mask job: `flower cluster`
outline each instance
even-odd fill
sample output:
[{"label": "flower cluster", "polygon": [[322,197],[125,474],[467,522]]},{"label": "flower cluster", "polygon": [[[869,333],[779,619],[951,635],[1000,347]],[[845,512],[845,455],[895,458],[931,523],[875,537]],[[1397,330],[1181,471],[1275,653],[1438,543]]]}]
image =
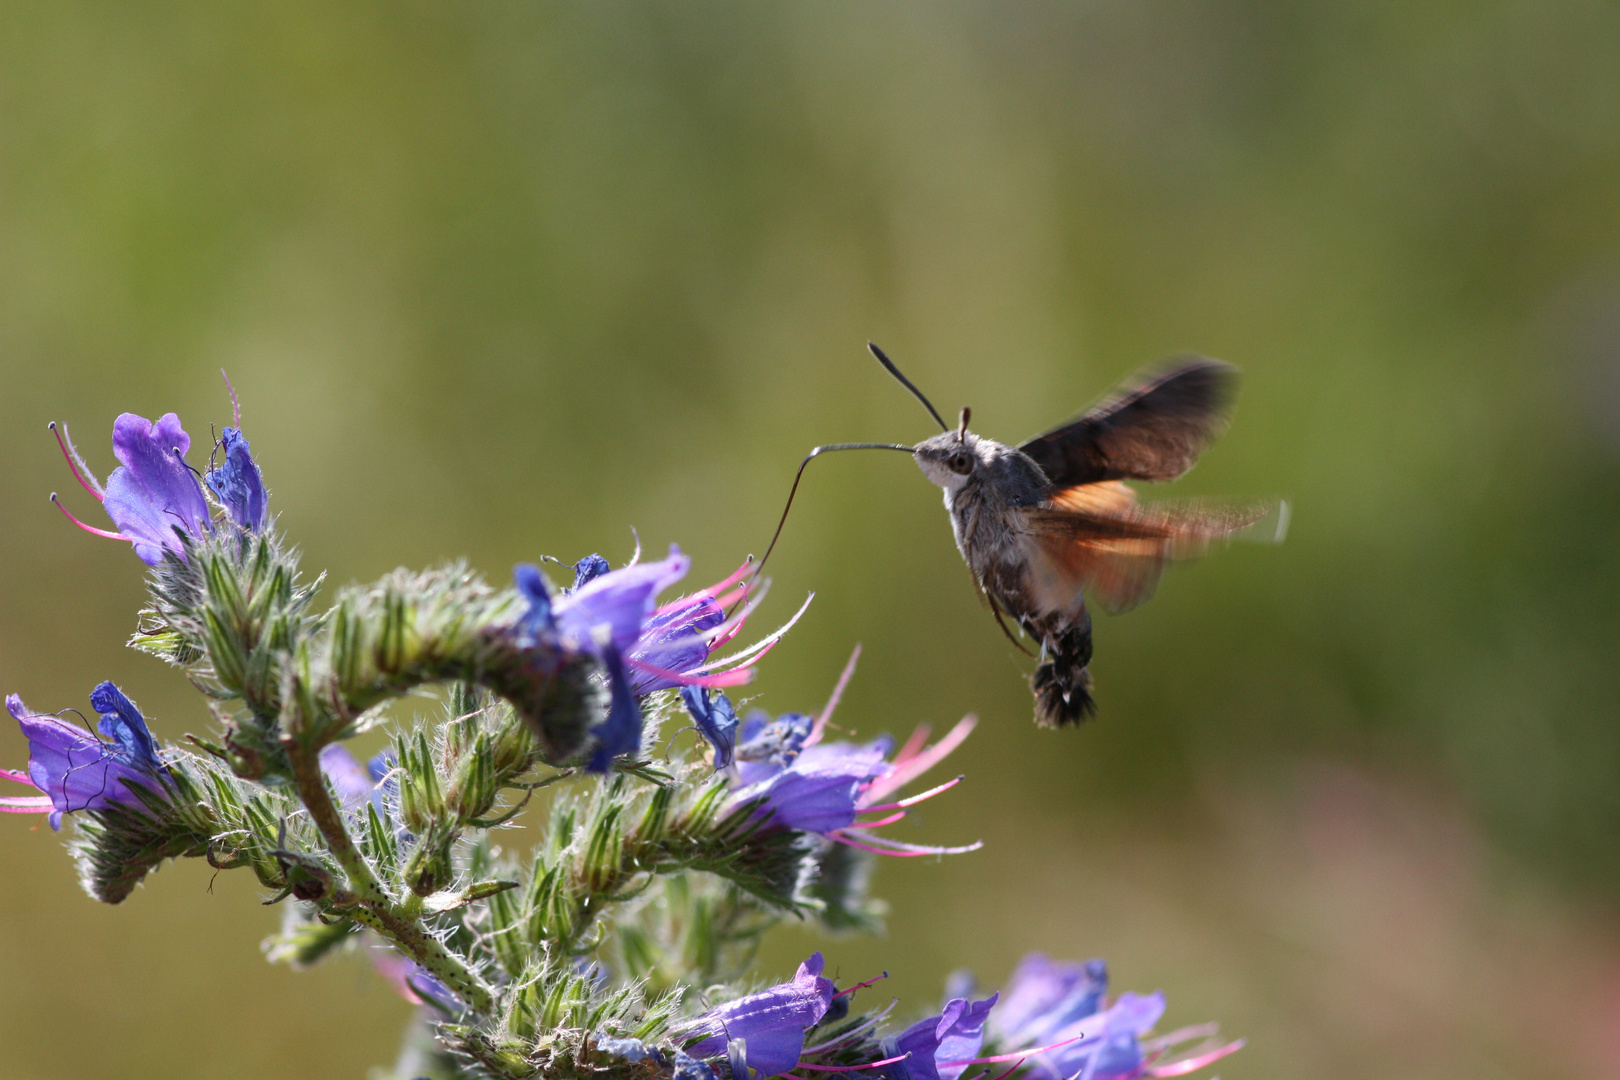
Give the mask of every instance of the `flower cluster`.
[{"label": "flower cluster", "polygon": [[[701,1061],[726,1061],[732,1078],[780,1076],[794,1070],[886,1077],[890,1080],[957,1080],[971,1067],[1016,1062],[1011,1072],[1027,1065],[1027,1080],[1130,1080],[1179,1076],[1199,1069],[1241,1049],[1243,1042],[1216,1043],[1214,1025],[1200,1025],[1153,1038],[1150,1033],[1165,1009],[1162,992],[1145,996],[1127,993],[1108,1004],[1106,966],[1098,959],[1082,964],[1054,964],[1038,953],[1025,957],[1004,993],[992,993],[979,1001],[954,996],[935,1014],[883,1039],[869,1039],[871,1023],[860,1023],[807,1048],[807,1039],[832,1014],[835,1003],[869,983],[841,991],[823,975],[824,959],[818,951],[801,964],[793,980],[717,1005],[673,1033],[683,1053]],[[596,1047],[613,1056],[635,1061],[660,1052],[638,1040],[599,1035]],[[1199,1047],[1172,1056],[1173,1047],[1194,1039],[1205,1040]],[[997,1052],[982,1056],[988,1042]],[[847,1061],[852,1046],[863,1050]]]},{"label": "flower cluster", "polygon": [[0,798],[0,811],[17,813],[48,812],[51,829],[59,829],[63,815],[74,811],[101,810],[117,807],[140,812],[144,811],[139,792],[162,792],[164,766],[144,719],[132,701],[111,682],[103,682],[91,692],[91,706],[100,716],[98,730],[106,741],[56,716],[33,713],[15,693],[6,699],[7,709],[19,725],[30,746],[27,773],[0,769],[0,776],[32,786],[44,795]]},{"label": "flower cluster", "polygon": [[[202,856],[220,871],[247,866],[288,916],[266,953],[300,967],[362,942],[382,975],[421,1010],[400,1077],[602,1076],[604,1080],[756,1080],[788,1074],[923,1080],[1007,1080],[1132,1080],[1183,1075],[1235,1051],[1207,1026],[1152,1035],[1165,1009],[1163,994],[1109,996],[1106,967],[1026,957],[1001,993],[954,993],[938,1013],[886,1032],[891,1007],[856,1015],[854,997],[876,979],[840,989],[817,951],[777,986],[741,985],[753,944],[775,921],[794,914],[833,930],[874,926],[880,906],[864,894],[875,856],[944,856],[980,847],[918,844],[884,832],[964,778],[904,794],[972,733],[970,714],[934,742],[925,724],[905,739],[832,740],[832,718],[859,658],[858,647],[819,713],[739,711],[725,691],[745,683],[806,609],[747,648],[733,644],[767,592],[750,560],[713,585],[664,601],[692,567],[682,550],[614,569],[598,554],[576,561],[566,588],[551,583],[537,562],[515,566],[512,590],[496,590],[460,565],[349,588],[321,615],[278,533],[232,390],[233,417],[200,472],[185,462],[192,442],[175,414],[117,417],[111,438],[118,463],[103,486],[61,426],[56,439],[75,479],[105,508],[114,528],[79,527],[129,544],[147,568],[150,601],[131,644],[178,667],[207,696],[222,733],[188,747],[160,746],[134,702],[110,681],[91,691],[94,729],[29,709],[15,693],[5,703],[28,741],[28,768],[0,775],[35,792],[0,798],[0,812],[47,814],[53,830],[73,814],[73,847],[91,894],[117,904],[163,859]],[[396,730],[392,747],[361,763],[345,741],[384,722],[388,702],[436,688],[444,699],[443,717]],[[540,839],[522,859],[492,842],[495,830],[518,827],[535,790],[553,785]],[[681,714],[703,741],[669,738],[663,757],[649,753],[650,734]]]}]

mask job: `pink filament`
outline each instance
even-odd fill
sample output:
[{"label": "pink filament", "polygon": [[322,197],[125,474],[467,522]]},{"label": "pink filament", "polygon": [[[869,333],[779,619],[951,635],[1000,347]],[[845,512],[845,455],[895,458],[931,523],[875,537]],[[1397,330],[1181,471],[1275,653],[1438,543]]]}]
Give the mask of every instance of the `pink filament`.
[{"label": "pink filament", "polygon": [[881,855],[897,857],[916,857],[932,853],[923,851],[911,852],[901,852],[885,850],[855,841],[840,831],[835,831],[827,834],[829,838],[839,843],[876,855]]},{"label": "pink filament", "polygon": [[961,743],[973,729],[977,722],[976,716],[969,714],[935,745],[902,762],[898,760],[888,773],[874,781],[865,793],[865,797],[874,801],[901,788],[945,757]]},{"label": "pink filament", "polygon": [[221,374],[226,384],[233,406],[233,416],[234,426],[240,431],[241,426],[239,402],[234,387],[224,369],[222,367]]},{"label": "pink filament", "polygon": [[1226,1045],[1195,1056],[1174,1061],[1147,1069],[1144,1075],[1157,1078],[1181,1076],[1200,1069],[1243,1048],[1246,1044],[1246,1040],[1240,1039]]},{"label": "pink filament", "polygon": [[872,854],[896,857],[919,857],[924,856],[967,853],[982,848],[982,842],[962,847],[928,847],[903,843],[876,836],[862,836],[863,842],[855,840],[842,831],[834,831],[826,834],[832,840]]},{"label": "pink filament", "polygon": [[[935,855],[967,853],[982,848],[982,841],[960,847],[927,846],[898,841],[880,835],[862,835],[862,840],[885,849],[874,853],[909,856],[918,855]],[[840,832],[828,834],[835,839],[840,839]]]},{"label": "pink filament", "polygon": [[55,809],[51,797],[42,795],[35,797],[8,797],[0,798],[0,812],[13,813],[32,813],[47,812]]},{"label": "pink filament", "polygon": [[80,520],[67,510],[57,498],[56,494],[52,493],[51,500],[70,521],[86,532],[109,539],[135,543],[135,539],[119,533],[109,531],[90,526]]},{"label": "pink filament", "polygon": [[960,775],[945,783],[921,793],[896,802],[879,805],[860,806],[858,801],[859,812],[873,812],[902,809],[910,807],[935,796],[955,786],[964,779],[964,775]]},{"label": "pink filament", "polygon": [[989,1057],[937,1062],[938,1067],[963,1067],[979,1064],[990,1064],[1022,1059],[1053,1050],[1085,1038],[1084,1033],[1046,1046]]},{"label": "pink filament", "polygon": [[[708,670],[736,662],[752,663],[767,650],[781,640],[803,615],[814,598],[815,593],[811,593],[792,618],[771,634],[745,649],[719,660],[711,661],[705,665],[703,670]],[[753,607],[751,603],[749,608],[745,608],[745,613]]]},{"label": "pink filament", "polygon": [[1219,1023],[1210,1022],[1177,1029],[1166,1034],[1142,1041],[1141,1045],[1146,1050],[1161,1050],[1192,1039],[1213,1037],[1219,1032]]},{"label": "pink filament", "polygon": [[[684,609],[708,599],[718,596],[738,580],[745,574],[752,562],[751,556],[738,570],[721,581],[687,596],[679,598],[657,608],[655,613],[663,614]],[[717,601],[718,605],[723,608],[741,597],[747,590],[746,586],[731,596]]]},{"label": "pink filament", "polygon": [[710,688],[720,688],[745,684],[753,679],[754,671],[751,667],[739,667],[715,674],[688,674],[665,669],[627,656],[624,661],[630,666],[640,671],[673,681],[681,685],[689,685]]},{"label": "pink filament", "polygon": [[835,994],[834,999],[848,995],[852,995],[862,989],[868,988],[880,981],[889,977],[889,973],[885,971],[879,976],[857,984]]},{"label": "pink filament", "polygon": [[[743,578],[753,563],[752,556],[749,556],[736,571],[721,581],[702,590],[696,595],[712,597],[716,596]],[[744,586],[745,591],[748,586]]]},{"label": "pink filament", "polygon": [[880,827],[895,823],[901,820],[907,816],[905,810],[901,810],[888,817],[873,821],[860,822],[850,827],[867,829]]},{"label": "pink filament", "polygon": [[105,496],[99,485],[85,475],[81,468],[75,451],[70,449],[70,444],[66,437],[66,427],[65,423],[59,428],[53,421],[50,427],[57,440],[62,453],[68,464],[72,473],[79,483],[99,501],[104,501]]},{"label": "pink filament", "polygon": [[893,765],[898,766],[904,763],[917,754],[923,747],[931,731],[931,726],[925,723],[917,726],[912,734],[895,755]]},{"label": "pink filament", "polygon": [[817,1065],[801,1062],[794,1067],[816,1071],[833,1072],[855,1071],[875,1068],[892,1064],[905,1060],[911,1056],[910,1051],[908,1053],[892,1058],[865,1064],[832,1066]]},{"label": "pink filament", "polygon": [[857,642],[831,694],[825,707],[815,720],[811,732],[802,745],[805,748],[816,745],[822,739],[832,714],[855,671],[863,647]]},{"label": "pink filament", "polygon": [[1005,1080],[1020,1068],[1025,1063],[1026,1058],[1020,1058],[1017,1062],[1004,1072],[995,1077],[994,1080]]}]

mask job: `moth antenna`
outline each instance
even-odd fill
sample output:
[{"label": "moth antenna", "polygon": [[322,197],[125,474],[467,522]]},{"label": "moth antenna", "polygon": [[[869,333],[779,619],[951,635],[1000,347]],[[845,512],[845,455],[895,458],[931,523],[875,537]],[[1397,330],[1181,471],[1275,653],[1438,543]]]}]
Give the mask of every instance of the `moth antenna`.
[{"label": "moth antenna", "polygon": [[965,442],[965,436],[971,415],[971,411],[969,407],[964,406],[960,413],[959,426],[957,432],[959,444]]},{"label": "moth antenna", "polygon": [[902,444],[866,443],[824,444],[812,449],[800,464],[776,529],[764,555],[744,586],[745,592],[759,576],[774,549],[782,531],[804,471],[811,461],[825,452],[866,449],[885,449],[902,451],[911,454],[915,448]]},{"label": "moth antenna", "polygon": [[949,426],[944,422],[939,413],[922,392],[906,377],[877,345],[869,341],[868,348],[884,368],[922,403],[943,431],[949,431]]}]

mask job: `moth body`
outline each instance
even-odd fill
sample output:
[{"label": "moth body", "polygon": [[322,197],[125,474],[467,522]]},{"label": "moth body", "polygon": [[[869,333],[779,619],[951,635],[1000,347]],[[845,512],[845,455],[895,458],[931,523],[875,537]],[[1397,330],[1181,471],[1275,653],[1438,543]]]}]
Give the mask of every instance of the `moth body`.
[{"label": "moth body", "polygon": [[[1248,528],[1278,508],[1268,504],[1140,504],[1125,480],[1165,481],[1183,475],[1222,429],[1237,371],[1221,361],[1194,358],[1125,385],[1078,418],[1015,447],[969,432],[964,409],[960,425],[913,446],[914,459],[926,477],[942,488],[957,547],[998,617],[1009,615],[1040,645],[1040,660],[1031,678],[1037,723],[1055,727],[1078,723],[1096,710],[1091,694],[1092,625],[1086,596],[1110,613],[1130,610],[1150,597],[1167,562],[1199,555],[1213,541]],[[878,349],[877,358],[921,398]]]},{"label": "moth body", "polygon": [[1090,691],[1091,623],[1080,582],[1051,571],[1031,511],[1050,506],[1051,483],[1035,461],[1020,450],[963,429],[933,437],[917,445],[913,456],[926,477],[941,487],[956,543],[978,586],[996,608],[1017,621],[1042,648],[1042,661],[1031,681],[1037,696],[1037,720],[1048,727],[1074,723],[1095,710]]}]

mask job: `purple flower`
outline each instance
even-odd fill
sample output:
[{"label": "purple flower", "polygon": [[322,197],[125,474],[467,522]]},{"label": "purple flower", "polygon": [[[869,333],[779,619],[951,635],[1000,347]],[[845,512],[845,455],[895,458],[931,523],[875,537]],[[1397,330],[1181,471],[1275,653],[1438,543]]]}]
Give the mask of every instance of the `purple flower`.
[{"label": "purple flower", "polygon": [[637,753],[641,749],[642,733],[642,718],[622,659],[617,650],[610,647],[603,653],[602,660],[607,673],[610,695],[609,711],[604,721],[591,729],[598,745],[586,767],[587,771],[603,774],[609,772],[614,758]]},{"label": "purple flower", "polygon": [[129,785],[136,785],[148,790],[161,790],[163,766],[157,755],[157,748],[138,709],[112,682],[103,682],[91,694],[92,705],[101,716],[98,729],[109,741],[100,741],[83,729],[54,716],[33,713],[16,694],[7,698],[7,707],[30,744],[28,774],[0,769],[1,776],[38,788],[43,796],[0,799],[0,812],[50,812],[50,827],[59,830],[62,814],[80,810],[100,810],[115,806],[145,812],[145,806]]},{"label": "purple flower", "polygon": [[94,534],[131,542],[138,557],[149,565],[159,565],[167,551],[184,560],[184,547],[175,530],[200,538],[211,529],[207,502],[197,477],[183,462],[191,441],[174,413],[164,414],[155,424],[133,413],[124,413],[114,422],[113,451],[121,464],[109,477],[104,489],[97,483],[62,430],[57,437],[73,473],[85,489],[102,502],[118,531],[111,532],[86,525],[57,503],[73,523]]},{"label": "purple flower", "polygon": [[705,1063],[692,1057],[681,1051],[676,1051],[674,1055],[674,1067],[672,1071],[671,1080],[715,1080],[715,1075],[712,1069]]},{"label": "purple flower", "polygon": [[814,719],[806,714],[786,713],[773,720],[764,710],[752,710],[744,720],[737,755],[742,761],[773,766],[788,766],[797,758],[815,728]]},{"label": "purple flower", "polygon": [[750,570],[752,561],[746,561],[728,577],[704,589],[656,608],[625,658],[634,672],[635,693],[639,696],[675,687],[717,688],[742,684],[752,680],[754,665],[779,642],[808,608],[809,599],[789,621],[770,635],[723,659],[711,660],[713,649],[736,638],[765,593],[761,589],[729,620],[725,609],[747,598],[751,583],[738,584]]},{"label": "purple flower", "polygon": [[576,590],[597,577],[610,571],[610,565],[607,560],[599,554],[593,553],[572,565],[575,572],[575,580],[573,588]]},{"label": "purple flower", "polygon": [[[926,746],[928,727],[919,727],[891,762],[892,741],[884,738],[865,744],[819,742],[838,697],[836,690],[826,709],[814,721],[801,714],[786,714],[773,722],[764,713],[753,713],[742,723],[742,738],[736,749],[735,779],[731,807],[757,802],[755,815],[767,819],[767,827],[815,832],[840,843],[877,854],[904,856],[948,854],[976,850],[979,844],[956,848],[915,845],[876,835],[870,830],[902,820],[911,806],[953,787],[960,777],[918,795],[887,804],[880,801],[917,777],[957,747],[977,723],[972,715],[963,719],[938,744]],[[882,814],[878,819],[856,821],[864,813]]]},{"label": "purple flower", "polygon": [[636,697],[676,685],[718,686],[746,682],[752,675],[752,665],[788,629],[724,662],[735,664],[731,669],[710,675],[709,650],[741,628],[742,616],[728,622],[724,617],[722,592],[742,574],[748,565],[717,585],[659,608],[656,596],[685,575],[690,561],[672,544],[668,559],[607,571],[599,555],[576,563],[576,587],[555,598],[537,564],[519,564],[514,571],[515,585],[528,605],[514,628],[522,647],[593,656],[605,669],[612,694],[608,716],[591,731],[598,743],[586,769],[606,773],[614,758],[640,750],[642,721]]},{"label": "purple flower", "polygon": [[552,604],[551,613],[558,639],[570,650],[601,656],[610,646],[622,655],[635,647],[644,628],[655,612],[657,594],[685,576],[691,561],[672,544],[669,557],[664,560],[630,566],[593,577],[583,585]]},{"label": "purple flower", "polygon": [[740,1039],[745,1043],[746,1064],[762,1077],[776,1076],[794,1067],[800,1059],[806,1030],[821,1021],[836,994],[834,984],[821,976],[825,961],[818,951],[801,964],[793,980],[722,1005],[697,1018],[687,1033],[688,1037],[704,1036],[684,1050],[694,1058],[714,1058],[726,1054],[728,1041]]},{"label": "purple flower", "polygon": [[1030,954],[1020,963],[1007,988],[1006,1002],[990,1026],[1009,1060],[1024,1053],[1030,1055],[1029,1080],[1062,1080],[1076,1076],[1089,1080],[1121,1080],[1177,1076],[1199,1069],[1243,1047],[1243,1040],[1222,1045],[1210,1040],[1182,1054],[1166,1056],[1172,1047],[1189,1039],[1214,1036],[1214,1025],[1184,1029],[1157,1039],[1143,1040],[1164,1013],[1165,1001],[1162,991],[1150,995],[1124,994],[1106,1009],[1107,967],[1098,959],[1082,964],[1056,964],[1039,954]]},{"label": "purple flower", "polygon": [[991,1030],[1000,1042],[1011,1047],[1037,1046],[1056,1040],[1056,1033],[1078,1020],[1092,1016],[1102,1007],[1108,988],[1107,966],[1101,959],[1083,963],[1055,963],[1040,953],[1031,953],[1024,958],[1014,972],[1004,992],[1003,1000],[991,1024]]},{"label": "purple flower", "polygon": [[221,444],[224,450],[224,463],[206,473],[205,480],[234,523],[251,532],[261,532],[265,526],[267,514],[267,498],[259,470],[250,453],[249,443],[238,428],[224,427],[221,436]]},{"label": "purple flower", "polygon": [[941,1014],[913,1025],[898,1035],[883,1041],[884,1058],[905,1057],[884,1067],[892,1080],[956,1080],[973,1061],[983,1043],[983,1030],[986,1018],[998,999],[994,993],[989,998],[972,1003],[961,997],[947,1003]]},{"label": "purple flower", "polygon": [[362,808],[374,795],[377,783],[370,770],[360,764],[343,743],[330,743],[319,752],[319,765],[342,805],[350,810]]},{"label": "purple flower", "polygon": [[323,748],[319,755],[320,767],[345,810],[364,814],[368,804],[375,810],[382,821],[390,825],[397,842],[403,845],[411,843],[415,837],[398,817],[399,795],[399,777],[393,771],[396,759],[391,750],[379,751],[362,766],[343,743],[332,743]]},{"label": "purple flower", "polygon": [[381,942],[370,945],[368,950],[375,970],[387,980],[404,1000],[411,1004],[429,1004],[448,1016],[457,1016],[465,1009],[458,997],[440,980],[427,970],[397,951],[393,946]]},{"label": "purple flower", "polygon": [[658,609],[646,623],[629,658],[636,669],[634,676],[635,691],[638,696],[682,685],[684,677],[699,674],[708,661],[711,649],[709,634],[726,623],[725,611],[712,597],[700,594],[679,605]]},{"label": "purple flower", "polygon": [[688,686],[681,689],[682,699],[699,732],[713,747],[713,764],[716,769],[725,769],[733,763],[735,735],[738,722],[734,709],[724,693],[718,692],[711,697],[708,689]]},{"label": "purple flower", "polygon": [[517,624],[520,640],[525,647],[534,647],[544,634],[553,633],[555,629],[550,592],[544,576],[536,564],[524,563],[514,566],[514,583],[517,590],[526,602],[527,607]]}]

